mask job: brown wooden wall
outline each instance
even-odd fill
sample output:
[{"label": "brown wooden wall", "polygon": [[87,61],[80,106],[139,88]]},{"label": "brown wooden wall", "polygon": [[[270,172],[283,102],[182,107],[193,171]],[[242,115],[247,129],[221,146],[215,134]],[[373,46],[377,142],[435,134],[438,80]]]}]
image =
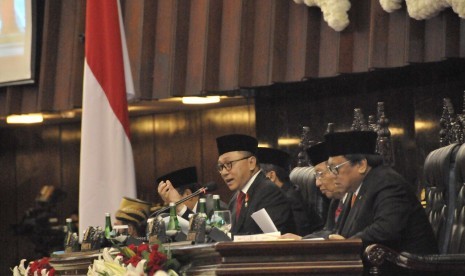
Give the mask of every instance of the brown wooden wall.
[{"label": "brown wooden wall", "polygon": [[[352,1],[349,13],[350,24],[343,32],[336,32],[324,22],[319,8],[296,4],[290,0],[122,0],[122,4],[129,52],[138,100],[150,100],[182,95],[202,95],[209,92],[226,94],[241,88],[266,86],[276,83],[296,82],[309,78],[336,76],[340,74],[365,72],[378,68],[402,67],[412,63],[439,61],[448,58],[465,56],[465,22],[449,9],[426,21],[418,21],[409,17],[405,8],[390,14],[382,10],[379,1],[367,0]],[[85,0],[48,0],[38,2],[40,13],[38,76],[36,84],[0,88],[0,116],[16,113],[25,113],[39,111],[61,111],[81,107],[83,60],[84,54]]]}]

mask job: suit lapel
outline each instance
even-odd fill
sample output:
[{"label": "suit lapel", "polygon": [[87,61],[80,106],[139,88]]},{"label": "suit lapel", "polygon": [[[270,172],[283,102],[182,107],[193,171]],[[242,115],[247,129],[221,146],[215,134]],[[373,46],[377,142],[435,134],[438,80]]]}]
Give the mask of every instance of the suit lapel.
[{"label": "suit lapel", "polygon": [[338,207],[340,200],[334,199],[332,199],[330,205],[328,209],[328,215],[326,221],[325,228],[330,230],[334,228],[335,226],[335,213]]},{"label": "suit lapel", "polygon": [[[263,180],[264,177],[267,177],[262,173],[264,172],[260,172],[255,179],[251,185],[248,190],[245,198],[242,204],[241,211],[238,220],[237,219],[236,224],[233,228],[235,233],[241,229],[246,219],[249,215],[248,212],[250,208],[253,203],[254,196],[257,185],[255,184]],[[235,206],[237,198],[238,192],[237,191],[233,198],[235,199],[231,202],[234,212],[233,216],[235,220],[236,216],[236,210]]]},{"label": "suit lapel", "polygon": [[231,232],[236,233],[238,229],[238,224],[236,221],[236,204],[238,193],[239,192],[236,192],[231,199],[230,203],[229,204],[228,208],[231,212],[232,220],[233,221],[232,228]]},{"label": "suit lapel", "polygon": [[347,227],[346,224],[347,220],[348,222],[348,217],[351,210],[350,198],[352,197],[352,193],[348,193],[346,199],[344,203],[343,208],[336,224],[335,231],[336,234],[342,234],[344,229]]},{"label": "suit lapel", "polygon": [[[364,204],[363,204],[365,200],[365,196],[367,185],[363,184],[359,191],[359,192],[353,206],[351,208],[349,214],[347,218],[347,223],[343,228],[343,236],[347,235],[348,236],[352,236],[352,234],[356,225],[355,222],[357,220],[359,212],[360,212]],[[348,198],[349,200],[350,202],[350,198]]]}]

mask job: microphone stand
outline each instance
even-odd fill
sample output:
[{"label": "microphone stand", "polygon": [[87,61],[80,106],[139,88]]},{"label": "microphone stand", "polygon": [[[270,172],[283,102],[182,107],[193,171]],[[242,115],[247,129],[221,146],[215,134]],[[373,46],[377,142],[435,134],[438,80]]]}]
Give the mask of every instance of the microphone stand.
[{"label": "microphone stand", "polygon": [[[203,187],[201,188],[195,192],[181,199],[175,203],[176,206],[202,193],[204,193],[205,194],[208,189],[208,187]],[[170,206],[166,206],[156,211],[149,216],[149,218],[158,216],[161,213],[165,211],[169,210]]]}]

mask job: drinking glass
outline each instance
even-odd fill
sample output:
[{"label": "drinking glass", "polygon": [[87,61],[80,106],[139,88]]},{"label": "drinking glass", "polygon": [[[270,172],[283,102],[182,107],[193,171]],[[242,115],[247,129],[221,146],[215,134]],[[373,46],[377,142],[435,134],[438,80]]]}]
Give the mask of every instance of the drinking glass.
[{"label": "drinking glass", "polygon": [[222,210],[220,211],[214,211],[214,213],[211,218],[211,220],[212,226],[217,228],[221,230],[226,233],[228,233],[231,229],[231,212],[228,210]]}]

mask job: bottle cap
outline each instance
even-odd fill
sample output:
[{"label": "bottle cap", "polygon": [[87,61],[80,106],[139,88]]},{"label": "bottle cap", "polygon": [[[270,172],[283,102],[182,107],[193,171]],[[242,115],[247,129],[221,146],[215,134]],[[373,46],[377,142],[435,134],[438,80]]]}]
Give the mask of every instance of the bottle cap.
[{"label": "bottle cap", "polygon": [[206,199],[204,198],[200,198],[199,200],[202,204],[202,202],[205,203],[206,201]]},{"label": "bottle cap", "polygon": [[213,197],[213,199],[220,199],[220,196],[216,194],[214,194]]},{"label": "bottle cap", "polygon": [[110,213],[105,213],[105,216],[108,216],[106,217],[110,216]]},{"label": "bottle cap", "polygon": [[170,206],[175,206],[175,203],[174,202],[170,202],[169,205]]},{"label": "bottle cap", "polygon": [[69,223],[67,222],[72,222],[72,219],[70,218],[66,218],[66,222]]}]

